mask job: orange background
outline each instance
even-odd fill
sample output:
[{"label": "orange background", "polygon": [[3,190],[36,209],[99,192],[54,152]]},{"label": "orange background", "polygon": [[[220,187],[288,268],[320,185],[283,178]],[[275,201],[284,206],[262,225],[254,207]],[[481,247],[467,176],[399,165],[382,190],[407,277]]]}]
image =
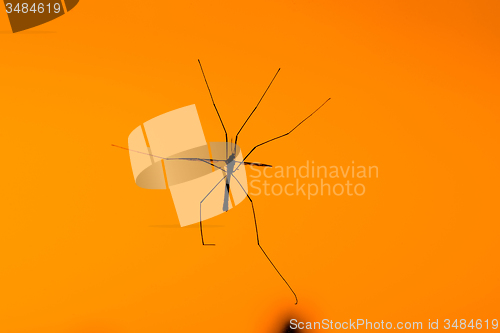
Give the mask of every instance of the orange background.
[{"label": "orange background", "polygon": [[[103,333],[153,332],[274,332],[290,318],[310,321],[328,318],[337,321],[362,318],[374,321],[424,321],[431,319],[498,319],[500,289],[498,188],[500,9],[499,1],[372,1],[354,2],[308,1],[112,2],[83,0],[74,10],[60,18],[26,32],[11,34],[6,13],[0,13],[2,118],[2,222],[0,226],[0,332]],[[198,226],[179,228],[169,192],[139,189],[134,183],[127,152],[111,147],[111,143],[126,146],[130,130],[147,120],[175,108],[195,103],[208,141],[223,141],[223,134],[196,61],[201,59],[222,117],[233,137],[279,66],[282,71],[239,139],[244,152],[261,142],[286,132],[330,96],[333,100],[290,136],[255,150],[252,160],[283,166],[298,165],[314,160],[316,165],[378,165],[380,178],[365,181],[366,195],[359,197],[258,196],[254,199],[262,245],[295,290],[300,300],[296,307],[291,294],[256,246],[250,204],[246,201],[229,212],[206,222],[206,237],[218,246],[201,247]]]}]

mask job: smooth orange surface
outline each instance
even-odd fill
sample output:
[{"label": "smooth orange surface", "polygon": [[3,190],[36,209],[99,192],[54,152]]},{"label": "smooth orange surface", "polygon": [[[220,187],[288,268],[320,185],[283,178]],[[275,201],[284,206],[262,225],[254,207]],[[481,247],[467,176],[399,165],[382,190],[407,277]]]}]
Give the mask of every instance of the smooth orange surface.
[{"label": "smooth orange surface", "polygon": [[[338,321],[361,318],[396,322],[435,319],[498,319],[500,290],[498,189],[499,185],[499,144],[500,10],[499,1],[251,1],[184,1],[128,2],[84,0],[67,15],[29,31],[11,34],[6,13],[0,12],[2,125],[2,208],[0,230],[0,333],[273,332],[289,318],[311,321],[326,318]],[[168,191],[143,190],[134,184],[128,153],[110,144],[125,146],[131,129],[164,112],[195,103],[208,141],[223,141],[223,133],[196,61],[202,61],[219,109],[233,138],[279,66],[283,70],[238,140],[245,153],[258,143],[286,132],[330,96],[327,106],[289,136],[252,152],[252,160],[282,166],[300,166],[313,159],[316,165],[378,165],[380,178],[365,180],[366,194],[360,197],[257,196],[254,200],[263,246],[300,297],[296,307],[291,294],[257,247],[249,201],[207,222],[206,237],[218,246],[201,247],[198,226],[180,228]]]}]

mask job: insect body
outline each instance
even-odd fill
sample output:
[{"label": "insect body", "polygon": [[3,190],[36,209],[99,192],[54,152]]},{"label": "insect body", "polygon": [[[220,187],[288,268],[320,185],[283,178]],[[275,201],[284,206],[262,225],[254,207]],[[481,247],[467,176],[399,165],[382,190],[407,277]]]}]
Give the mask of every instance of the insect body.
[{"label": "insect body", "polygon": [[232,153],[228,158],[226,162],[227,166],[226,185],[226,190],[224,196],[223,211],[228,211],[229,202],[230,182],[233,172],[235,164],[234,160],[235,158],[235,153]]}]

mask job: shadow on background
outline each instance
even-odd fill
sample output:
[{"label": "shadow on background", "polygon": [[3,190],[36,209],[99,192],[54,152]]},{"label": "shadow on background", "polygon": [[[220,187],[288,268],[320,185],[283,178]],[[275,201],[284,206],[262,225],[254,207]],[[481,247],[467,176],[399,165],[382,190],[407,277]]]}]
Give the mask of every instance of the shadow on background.
[{"label": "shadow on background", "polygon": [[[177,225],[151,225],[148,227],[163,228],[181,228],[180,225],[176,224]],[[203,228],[217,228],[224,227],[224,225],[204,225]],[[200,227],[196,224],[192,224],[194,225],[191,225],[183,227],[184,228],[198,228]]]},{"label": "shadow on background", "polygon": [[[24,32],[20,32],[16,33],[16,35],[29,34],[49,34],[56,33],[56,31],[22,31]],[[0,34],[15,34],[11,31],[0,31]]]}]

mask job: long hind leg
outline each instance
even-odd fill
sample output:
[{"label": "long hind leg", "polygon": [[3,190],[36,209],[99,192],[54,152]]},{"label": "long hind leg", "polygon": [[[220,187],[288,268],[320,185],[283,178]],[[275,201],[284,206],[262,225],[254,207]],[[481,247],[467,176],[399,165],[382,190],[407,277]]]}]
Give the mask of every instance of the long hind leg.
[{"label": "long hind leg", "polygon": [[253,201],[247,192],[236,177],[235,178],[234,173],[232,176],[237,182],[245,193],[251,204],[252,208],[256,234],[257,244],[263,253],[276,271],[288,287],[293,294],[295,298],[295,305],[297,305],[298,301],[298,299],[295,293],[289,284],[283,276],[279,271],[265,251],[260,244],[258,229]]},{"label": "long hind leg", "polygon": [[201,201],[200,204],[200,221],[199,226],[200,224],[200,229],[202,245],[206,245],[215,246],[215,244],[206,244],[204,241],[203,231],[202,220],[202,204],[205,200],[213,191],[227,176],[224,176],[210,191]]}]

